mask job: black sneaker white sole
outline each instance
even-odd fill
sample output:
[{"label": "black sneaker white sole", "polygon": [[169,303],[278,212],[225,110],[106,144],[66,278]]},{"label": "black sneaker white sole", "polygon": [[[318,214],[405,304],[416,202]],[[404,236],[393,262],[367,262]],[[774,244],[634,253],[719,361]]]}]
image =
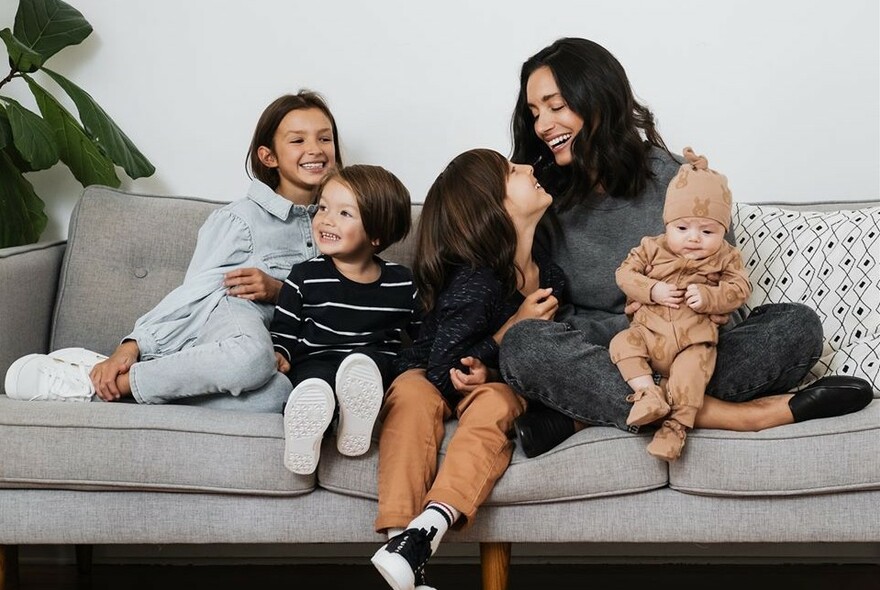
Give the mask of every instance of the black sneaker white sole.
[{"label": "black sneaker white sole", "polygon": [[285,438],[284,466],[294,473],[305,475],[314,473],[318,463],[322,438],[333,417],[334,399],[330,385],[321,379],[311,378],[303,381],[292,391],[286,404],[283,418]]},{"label": "black sneaker white sole", "polygon": [[371,561],[374,566],[393,590],[414,590],[415,586],[415,575],[410,565],[405,558],[398,554],[387,551],[384,545],[372,556]]},{"label": "black sneaker white sole", "polygon": [[423,528],[410,528],[393,537],[374,554],[371,561],[376,568],[393,590],[413,590],[416,583],[424,586],[424,569],[432,553],[431,543],[437,533],[437,528],[432,526],[429,531]]},{"label": "black sneaker white sole", "polygon": [[361,456],[370,449],[373,428],[381,406],[384,394],[382,376],[375,362],[366,355],[359,353],[353,353],[343,359],[336,373],[336,397],[338,401],[339,413],[337,432],[337,449],[344,456]]}]

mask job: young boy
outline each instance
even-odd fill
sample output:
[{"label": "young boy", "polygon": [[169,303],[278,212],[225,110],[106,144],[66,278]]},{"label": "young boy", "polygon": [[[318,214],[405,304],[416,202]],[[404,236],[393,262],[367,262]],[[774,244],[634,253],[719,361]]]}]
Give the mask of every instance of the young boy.
[{"label": "young boy", "polygon": [[414,334],[420,321],[412,273],[408,268],[379,259],[376,254],[407,235],[411,225],[410,197],[406,188],[393,174],[378,166],[354,165],[330,173],[316,190],[317,211],[312,224],[313,237],[322,255],[293,266],[282,287],[270,331],[280,372],[287,373],[294,387],[284,409],[284,425],[286,444],[284,462],[287,469],[300,474],[314,473],[318,463],[321,440],[332,419],[338,402],[337,448],[343,455],[358,456],[369,450],[372,430],[386,387],[394,379],[393,360],[401,346],[404,329]]},{"label": "young boy", "polygon": [[[686,429],[692,428],[715,364],[719,327],[709,319],[711,314],[728,314],[739,308],[748,298],[751,288],[739,251],[724,239],[730,225],[732,196],[725,177],[709,168],[705,157],[695,155],[690,147],[683,151],[686,162],[669,184],[663,214],[666,232],[658,236],[643,238],[616,271],[616,281],[628,298],[643,304],[633,316],[630,328],[614,336],[609,347],[612,360],[634,392],[627,400],[634,402],[626,424],[639,426],[665,419],[647,449],[650,454],[672,462],[680,456],[686,437]],[[653,380],[654,371],[667,378],[666,393]]]}]

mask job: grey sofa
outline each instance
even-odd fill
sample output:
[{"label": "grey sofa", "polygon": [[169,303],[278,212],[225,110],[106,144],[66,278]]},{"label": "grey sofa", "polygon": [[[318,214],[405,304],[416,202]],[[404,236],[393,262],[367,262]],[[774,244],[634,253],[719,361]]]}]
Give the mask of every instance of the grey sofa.
[{"label": "grey sofa", "polygon": [[[377,451],[355,459],[338,455],[333,441],[326,438],[316,475],[299,477],[282,467],[282,417],[174,406],[143,406],[127,403],[20,402],[1,396],[0,412],[0,590],[13,575],[18,544],[195,544],[382,543],[383,537],[375,533]],[[646,438],[607,428],[587,428],[543,456],[528,460],[519,450],[472,528],[446,537],[452,543],[480,543],[484,589],[506,588],[511,545],[573,544],[577,546],[656,547],[656,556],[679,543],[733,547],[761,544],[763,554],[798,545],[856,546],[880,563],[880,402],[874,401],[863,412],[751,433],[699,430],[691,434],[685,456],[670,467],[645,453]],[[0,251],[0,375],[21,355],[76,345],[109,353],[138,317],[181,281],[201,222],[219,204],[205,200],[132,194],[93,186],[85,191],[73,214],[67,242]],[[404,264],[411,260],[411,240],[387,253]]]}]

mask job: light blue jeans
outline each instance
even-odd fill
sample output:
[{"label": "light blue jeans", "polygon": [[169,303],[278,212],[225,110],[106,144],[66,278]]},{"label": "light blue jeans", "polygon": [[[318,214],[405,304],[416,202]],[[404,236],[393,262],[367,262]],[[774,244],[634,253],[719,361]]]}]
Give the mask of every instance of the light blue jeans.
[{"label": "light blue jeans", "polygon": [[277,371],[271,339],[267,327],[272,311],[271,306],[261,306],[246,300],[228,296],[222,299],[211,313],[195,341],[178,352],[163,357],[135,363],[130,370],[130,380],[133,396],[137,402],[145,404],[176,403],[218,409],[229,409],[257,412],[281,412],[293,387],[287,377]]},{"label": "light blue jeans", "polygon": [[[586,424],[615,427],[637,433],[638,427],[627,426],[626,420],[632,404],[625,399],[631,390],[610,358],[607,347],[595,344],[591,334],[571,329],[566,324],[540,320],[522,320],[509,329],[501,345],[500,368],[505,381],[524,397],[541,403]],[[822,354],[822,327],[816,312],[803,304],[781,303],[756,307],[746,319],[732,328],[721,331],[717,348],[717,359],[713,376],[706,388],[706,394],[726,401],[741,402],[768,395],[784,393],[796,387]]]}]

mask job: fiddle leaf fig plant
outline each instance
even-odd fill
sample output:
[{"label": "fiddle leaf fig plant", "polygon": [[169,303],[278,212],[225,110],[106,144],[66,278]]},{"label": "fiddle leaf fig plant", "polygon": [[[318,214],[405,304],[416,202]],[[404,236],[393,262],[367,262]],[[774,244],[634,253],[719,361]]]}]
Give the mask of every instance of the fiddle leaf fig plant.
[{"label": "fiddle leaf fig plant", "polygon": [[[64,48],[81,42],[91,34],[92,27],[78,10],[60,0],[20,0],[13,27],[0,30],[0,36],[7,50],[10,71],[0,82],[0,88],[15,80],[22,80],[33,96],[39,113],[33,112],[14,99],[0,93],[0,248],[37,242],[47,223],[43,202],[24,174],[51,168],[60,160],[83,186],[98,184],[117,187],[121,184],[115,168],[120,166],[131,179],[153,175],[155,168],[103,109],[90,95],[67,78],[44,66],[49,59]],[[56,83],[76,107],[78,118],[74,117],[62,103],[31,74],[40,71]]]}]

